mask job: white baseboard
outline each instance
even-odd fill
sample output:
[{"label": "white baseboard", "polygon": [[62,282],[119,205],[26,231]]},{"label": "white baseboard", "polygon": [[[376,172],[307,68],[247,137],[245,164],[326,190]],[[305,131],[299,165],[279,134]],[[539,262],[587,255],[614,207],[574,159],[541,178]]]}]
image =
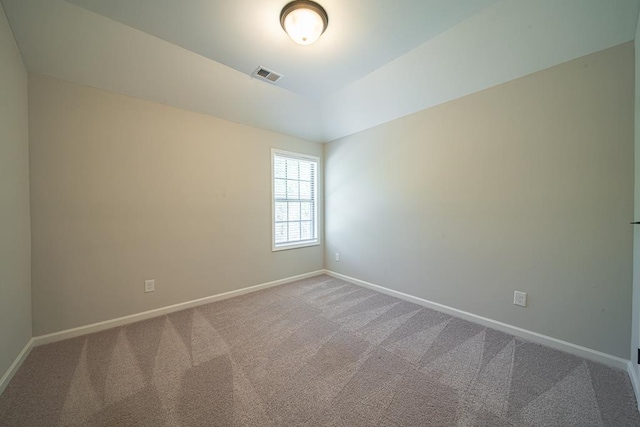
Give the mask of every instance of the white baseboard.
[{"label": "white baseboard", "polygon": [[639,411],[640,409],[640,383],[636,367],[633,361],[629,361],[627,366],[627,370],[636,398],[638,406]]},{"label": "white baseboard", "polygon": [[4,391],[7,386],[30,352],[33,346],[33,339],[31,338],[23,348],[9,368],[5,373],[0,380],[0,395]]},{"label": "white baseboard", "polygon": [[182,310],[214,302],[265,289],[319,275],[324,274],[324,269],[312,272],[303,274],[223,293],[147,311],[109,320],[74,328],[39,336],[32,338],[33,346],[37,346],[72,338],[140,321]]},{"label": "white baseboard", "polygon": [[[525,339],[525,340],[537,343],[612,367],[623,370],[627,370],[630,361],[595,350],[514,326],[447,306],[377,285],[335,272],[329,270],[325,270],[325,274],[368,288],[445,313]],[[636,389],[636,397],[638,393]]]}]

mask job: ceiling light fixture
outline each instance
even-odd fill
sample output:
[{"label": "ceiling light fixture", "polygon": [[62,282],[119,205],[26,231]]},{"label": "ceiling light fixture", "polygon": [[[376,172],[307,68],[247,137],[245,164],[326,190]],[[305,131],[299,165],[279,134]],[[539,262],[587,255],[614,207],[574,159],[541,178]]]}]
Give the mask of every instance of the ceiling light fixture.
[{"label": "ceiling light fixture", "polygon": [[303,45],[308,45],[316,42],[326,29],[328,24],[328,17],[324,8],[317,3],[307,0],[294,0],[283,7],[280,17],[280,22],[284,30],[294,42]]}]

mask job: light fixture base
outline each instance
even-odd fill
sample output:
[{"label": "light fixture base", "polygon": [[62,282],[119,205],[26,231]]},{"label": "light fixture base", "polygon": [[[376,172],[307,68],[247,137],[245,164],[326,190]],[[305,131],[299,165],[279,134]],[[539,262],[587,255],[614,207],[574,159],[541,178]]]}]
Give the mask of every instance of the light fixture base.
[{"label": "light fixture base", "polygon": [[295,0],[285,5],[282,10],[280,16],[280,22],[282,27],[292,40],[299,44],[306,45],[313,43],[324,33],[328,25],[328,16],[324,8],[316,2],[308,0]]}]

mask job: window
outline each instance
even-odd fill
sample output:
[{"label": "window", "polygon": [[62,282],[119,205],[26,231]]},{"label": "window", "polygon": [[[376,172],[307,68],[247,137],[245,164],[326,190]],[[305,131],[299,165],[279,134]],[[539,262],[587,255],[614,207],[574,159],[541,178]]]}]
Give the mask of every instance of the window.
[{"label": "window", "polygon": [[272,205],[273,251],[320,244],[318,238],[317,213],[317,180],[319,159],[315,157],[272,149]]}]

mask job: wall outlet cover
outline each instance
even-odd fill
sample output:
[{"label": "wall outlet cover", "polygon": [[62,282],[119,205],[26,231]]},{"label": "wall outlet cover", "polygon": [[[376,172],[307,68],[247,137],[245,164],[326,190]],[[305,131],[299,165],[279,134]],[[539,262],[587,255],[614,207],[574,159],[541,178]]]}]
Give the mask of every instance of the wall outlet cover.
[{"label": "wall outlet cover", "polygon": [[524,307],[528,306],[527,305],[527,293],[518,291],[514,291],[514,299],[513,304]]},{"label": "wall outlet cover", "polygon": [[153,280],[145,280],[144,285],[144,292],[146,293],[155,291],[155,281]]}]

